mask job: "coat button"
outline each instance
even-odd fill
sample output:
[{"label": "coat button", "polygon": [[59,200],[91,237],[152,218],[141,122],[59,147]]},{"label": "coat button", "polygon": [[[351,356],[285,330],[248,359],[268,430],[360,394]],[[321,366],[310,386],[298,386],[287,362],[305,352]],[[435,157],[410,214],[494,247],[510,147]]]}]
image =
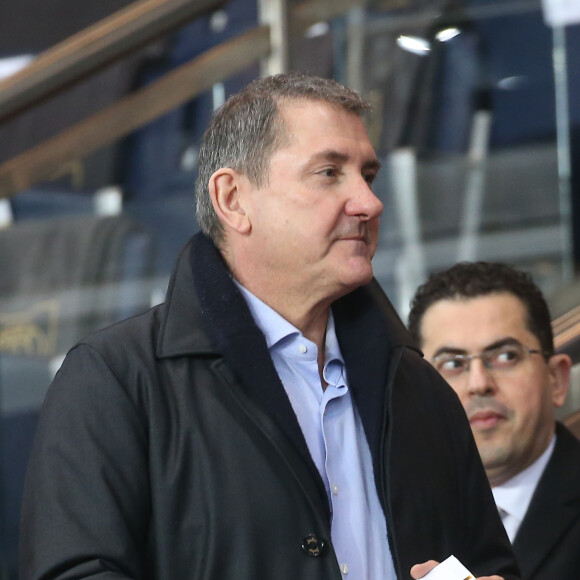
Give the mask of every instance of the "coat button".
[{"label": "coat button", "polygon": [[313,557],[317,557],[321,556],[324,551],[326,547],[326,543],[324,539],[320,538],[312,533],[303,539],[301,546],[303,550],[308,556]]}]

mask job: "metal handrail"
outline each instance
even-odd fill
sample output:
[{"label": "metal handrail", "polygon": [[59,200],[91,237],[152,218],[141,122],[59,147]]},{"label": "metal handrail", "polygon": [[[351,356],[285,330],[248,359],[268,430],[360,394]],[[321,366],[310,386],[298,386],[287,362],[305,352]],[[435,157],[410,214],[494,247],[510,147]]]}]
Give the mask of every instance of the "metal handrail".
[{"label": "metal handrail", "polygon": [[160,37],[203,14],[224,4],[226,0],[138,0],[121,10],[61,42],[43,53],[18,73],[0,82],[0,122],[65,89],[100,70],[105,66],[119,60],[132,51]]},{"label": "metal handrail", "polygon": [[208,89],[218,82],[243,69],[268,53],[270,46],[269,28],[264,26],[254,29],[214,48],[168,73],[159,80],[137,91],[46,141],[0,165],[0,198],[9,196],[44,180],[56,179],[68,171],[68,164],[71,159],[83,158],[94,151],[128,134]]}]

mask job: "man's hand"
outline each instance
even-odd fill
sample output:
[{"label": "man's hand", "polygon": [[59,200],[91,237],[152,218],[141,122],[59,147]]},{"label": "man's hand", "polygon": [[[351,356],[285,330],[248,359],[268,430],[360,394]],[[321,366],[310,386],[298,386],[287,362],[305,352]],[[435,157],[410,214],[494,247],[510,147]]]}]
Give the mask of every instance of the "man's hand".
[{"label": "man's hand", "polygon": [[[412,567],[410,572],[413,579],[418,580],[422,578],[436,566],[439,562],[432,560],[419,564],[417,564]],[[490,576],[480,577],[474,580],[504,580],[503,578],[497,575]]]},{"label": "man's hand", "polygon": [[413,579],[417,580],[424,577],[427,573],[431,571],[439,562],[432,560],[419,564],[417,564],[412,567],[410,572]]}]

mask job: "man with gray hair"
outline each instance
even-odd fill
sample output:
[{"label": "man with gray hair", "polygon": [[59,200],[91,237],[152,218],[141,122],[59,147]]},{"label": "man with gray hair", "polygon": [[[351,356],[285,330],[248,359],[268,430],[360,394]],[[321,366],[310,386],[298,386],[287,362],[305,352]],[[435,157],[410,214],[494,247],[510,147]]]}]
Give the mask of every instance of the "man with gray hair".
[{"label": "man with gray hair", "polygon": [[164,305],[87,338],[69,353],[46,398],[28,474],[23,511],[21,560],[23,580],[98,577],[168,580],[330,579],[385,580],[423,577],[436,563],[454,554],[475,574],[497,574],[487,580],[516,579],[517,570],[461,406],[437,373],[421,358],[385,295],[374,280],[371,261],[376,249],[382,204],[371,188],[380,166],[361,117],[368,107],[359,95],[335,82],[306,75],[292,74],[259,79],[226,102],[211,122],[201,145],[196,193],[198,222],[204,232],[193,237],[177,262]]}]

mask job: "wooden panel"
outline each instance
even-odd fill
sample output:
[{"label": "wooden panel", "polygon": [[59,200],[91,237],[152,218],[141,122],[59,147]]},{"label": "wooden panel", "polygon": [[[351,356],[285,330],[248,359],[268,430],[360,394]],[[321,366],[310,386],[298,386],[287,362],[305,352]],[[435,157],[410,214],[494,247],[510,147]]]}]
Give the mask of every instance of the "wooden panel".
[{"label": "wooden panel", "polygon": [[131,51],[178,27],[203,13],[221,6],[225,0],[139,0],[57,45],[43,53],[28,66],[17,74],[0,82],[0,121],[87,76]]},{"label": "wooden panel", "polygon": [[66,172],[68,162],[85,157],[92,152],[121,138],[174,108],[179,106],[221,81],[238,72],[267,55],[270,49],[270,27],[263,26],[254,29],[214,48],[171,72],[158,81],[116,103],[76,125],[0,166],[0,198],[9,196],[38,182],[57,178]]}]

